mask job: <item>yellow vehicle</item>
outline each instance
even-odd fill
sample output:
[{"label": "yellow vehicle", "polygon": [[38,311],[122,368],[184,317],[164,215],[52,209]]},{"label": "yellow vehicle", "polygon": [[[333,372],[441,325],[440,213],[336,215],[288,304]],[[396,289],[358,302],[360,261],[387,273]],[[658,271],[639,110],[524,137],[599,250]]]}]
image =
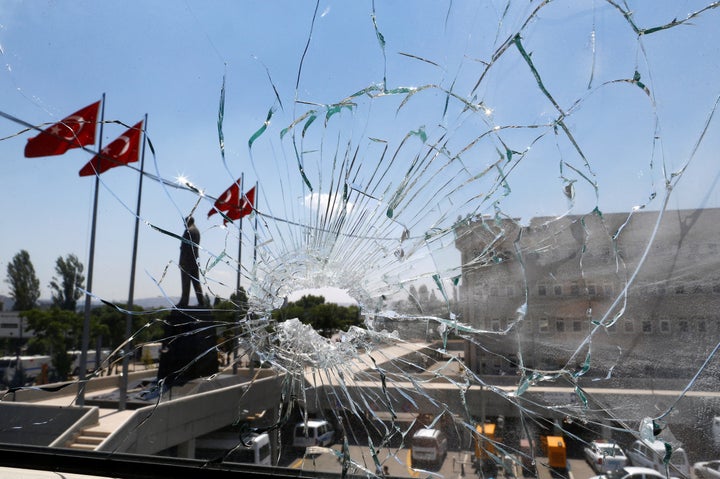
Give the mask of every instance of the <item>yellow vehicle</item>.
[{"label": "yellow vehicle", "polygon": [[496,425],[492,423],[486,423],[482,424],[477,424],[475,430],[475,456],[476,460],[481,461],[490,457],[496,454],[495,444],[496,440],[495,434],[496,430]]},{"label": "yellow vehicle", "polygon": [[551,468],[562,469],[567,468],[566,455],[566,446],[563,437],[559,436],[541,436],[541,446],[544,454],[546,454],[548,458],[548,464]]}]

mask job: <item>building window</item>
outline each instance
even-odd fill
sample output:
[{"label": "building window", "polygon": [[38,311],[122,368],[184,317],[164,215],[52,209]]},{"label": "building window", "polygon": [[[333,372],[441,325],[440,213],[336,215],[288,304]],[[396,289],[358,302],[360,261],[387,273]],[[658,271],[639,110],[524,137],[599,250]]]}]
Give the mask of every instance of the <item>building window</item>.
[{"label": "building window", "polygon": [[677,285],[675,288],[675,294],[683,294],[685,293],[685,289],[684,285]]},{"label": "building window", "polygon": [[565,330],[565,324],[564,320],[560,318],[556,318],[555,322],[556,326],[556,331],[560,333],[563,333]]},{"label": "building window", "polygon": [[582,330],[582,321],[580,320],[573,320],[573,331],[576,332],[581,332]]},{"label": "building window", "polygon": [[507,296],[510,297],[514,296],[514,290],[513,286],[507,286],[506,289]]},{"label": "building window", "polygon": [[0,326],[0,328],[5,329],[17,329],[19,325],[16,323],[1,323]]},{"label": "building window", "polygon": [[572,284],[571,287],[571,295],[574,296],[578,296],[580,292],[579,289],[579,285],[577,284]]},{"label": "building window", "polygon": [[554,288],[554,293],[557,297],[558,296],[562,295],[562,286],[560,285],[555,285]]},{"label": "building window", "polygon": [[587,289],[588,295],[592,296],[596,295],[596,290],[595,285],[591,284],[589,285],[587,285]]},{"label": "building window", "polygon": [[670,333],[670,321],[668,320],[661,320],[660,323],[660,332],[663,333]]},{"label": "building window", "polygon": [[713,285],[713,292],[716,293],[720,293],[720,284],[717,284]]},{"label": "building window", "polygon": [[642,332],[648,334],[652,333],[652,322],[649,320],[643,320],[642,323]]},{"label": "building window", "polygon": [[545,285],[538,285],[538,295],[541,296],[546,296],[546,289]]},{"label": "building window", "polygon": [[626,333],[633,333],[634,331],[634,322],[631,320],[626,320],[624,323],[624,329]]},{"label": "building window", "polygon": [[707,331],[706,323],[705,320],[698,320],[697,325],[698,334],[699,333],[706,333]]},{"label": "building window", "polygon": [[539,331],[542,332],[547,332],[548,330],[548,319],[546,318],[541,318],[539,321]]},{"label": "building window", "polygon": [[702,287],[700,284],[696,284],[693,288],[693,294],[701,294],[703,291]]},{"label": "building window", "polygon": [[684,320],[680,320],[678,323],[678,331],[681,333],[687,333],[689,329],[688,325],[688,321]]}]

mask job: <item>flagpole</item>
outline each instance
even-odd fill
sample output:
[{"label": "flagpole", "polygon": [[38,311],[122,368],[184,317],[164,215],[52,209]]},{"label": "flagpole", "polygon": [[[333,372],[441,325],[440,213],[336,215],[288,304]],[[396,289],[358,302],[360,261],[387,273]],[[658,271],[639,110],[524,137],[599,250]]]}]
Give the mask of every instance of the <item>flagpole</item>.
[{"label": "flagpole", "polygon": [[132,317],[131,310],[133,305],[136,269],[137,251],[139,231],[139,227],[144,169],[147,123],[148,115],[145,114],[143,126],[144,135],[142,145],[138,191],[135,220],[135,224],[131,264],[130,281],[127,307],[125,337],[127,342],[123,348],[124,352],[122,362],[122,375],[118,405],[119,410],[126,410],[126,399],[128,383],[129,365],[129,360],[130,356],[133,352],[133,345],[131,340],[132,332]]},{"label": "flagpole", "polygon": [[254,228],[254,240],[253,263],[253,270],[256,266],[257,256],[258,228],[258,221],[257,208],[259,197],[259,186],[256,180],[255,190],[254,205],[251,207],[255,209]]},{"label": "flagpole", "polygon": [[[241,275],[242,253],[242,215],[240,215],[239,222],[238,266],[236,277],[236,296],[235,301],[240,301]],[[238,365],[238,348],[237,341],[233,341],[233,367],[232,369],[233,375],[237,375]],[[241,179],[239,187],[238,202],[237,208],[240,209],[243,200],[244,182],[244,171],[241,175]],[[240,304],[238,304],[236,310],[236,323],[240,323],[239,312]]]},{"label": "flagpole", "polygon": [[[81,407],[84,406],[87,365],[87,357],[89,342],[89,338],[92,284],[93,276],[94,256],[97,216],[97,208],[99,192],[99,175],[96,174],[95,181],[90,243],[89,248],[88,273],[86,288],[83,329],[80,361],[79,368],[79,374],[78,393],[76,401],[76,405]],[[98,151],[102,151],[103,128],[104,124],[105,94],[103,92],[100,125],[100,130],[98,142]],[[95,358],[97,363],[99,358]]]},{"label": "flagpole", "polygon": [[[239,236],[238,259],[238,265],[236,283],[236,295],[240,295],[241,281],[242,247],[242,215],[240,215],[239,222]],[[243,203],[243,199],[244,195],[243,192],[245,187],[244,184],[244,173],[242,173],[239,191],[237,208],[239,209]]]}]

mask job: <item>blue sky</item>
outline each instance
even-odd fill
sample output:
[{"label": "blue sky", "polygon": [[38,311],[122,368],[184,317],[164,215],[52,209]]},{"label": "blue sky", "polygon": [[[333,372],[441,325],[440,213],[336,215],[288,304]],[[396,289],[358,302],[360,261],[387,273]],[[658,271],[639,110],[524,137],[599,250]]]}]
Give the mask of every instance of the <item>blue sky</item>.
[{"label": "blue sky", "polygon": [[[649,200],[653,193],[663,198],[665,177],[692,159],[669,204],[674,207],[718,206],[718,128],[715,119],[692,156],[720,90],[716,82],[720,55],[715,37],[718,10],[708,11],[689,24],[638,38],[618,11],[603,1],[555,2],[531,16],[536,4],[495,2],[375,2],[375,22],[386,43],[382,49],[372,20],[372,2],[84,2],[7,2],[0,6],[2,111],[35,125],[58,120],[106,94],[105,119],[133,124],[149,114],[148,133],[157,154],[146,154],[146,170],[171,181],[184,176],[210,196],[217,196],[244,172],[247,185],[260,184],[259,210],[266,214],[260,224],[261,276],[280,270],[298,258],[317,269],[318,258],[335,258],[335,270],[313,273],[312,283],[353,284],[381,294],[392,281],[428,280],[437,272],[445,281],[457,274],[458,260],[450,234],[427,237],[426,232],[449,227],[459,216],[500,211],[510,217],[555,216],[568,212],[628,211],[634,206],[662,207],[660,200]],[[30,132],[11,138],[23,128],[4,119],[0,124],[1,191],[4,233],[0,242],[0,270],[4,278],[8,262],[21,248],[29,250],[46,299],[56,257],[74,253],[87,265],[94,180],[76,175],[90,155],[77,149],[56,157],[25,159],[21,154]],[[238,229],[221,229],[218,216],[206,219],[212,200],[149,180],[144,185],[135,298],[179,294],[178,241],[147,225],[182,234],[182,218],[196,206],[208,292],[226,297],[234,287]],[[126,300],[138,174],[131,169],[117,168],[101,175],[93,291],[107,300]],[[347,179],[339,172],[342,158],[358,157],[350,183],[370,189],[350,199],[352,210],[336,238],[315,234],[327,224],[304,200],[310,192],[298,171],[297,147],[315,194],[328,193]],[[309,110],[335,103],[364,88],[384,82],[388,88],[432,86],[402,103],[405,95],[359,96],[353,106],[324,123],[322,113],[303,138],[298,128],[281,139],[280,131]],[[661,25],[703,8],[705,1],[630,3],[640,27]],[[542,90],[516,44],[492,61],[507,36],[518,32],[552,99],[567,113],[564,122],[582,152],[550,126],[560,114]],[[444,168],[439,158],[408,175],[413,161],[441,148],[457,153],[484,133],[488,134]],[[397,217],[388,220],[386,207],[404,177],[411,178]],[[223,78],[226,86],[224,162],[218,142],[218,109]],[[515,157],[501,166],[508,175],[506,187],[494,174],[481,175],[509,147]],[[245,222],[243,266],[252,267],[252,231]],[[102,141],[105,145],[124,131],[122,125],[106,124]],[[248,141],[273,110],[269,129],[248,149]],[[637,70],[653,96],[629,81]],[[390,166],[380,160],[384,146],[398,157]],[[568,180],[576,187],[573,202],[561,193]],[[411,256],[396,264],[397,242]],[[341,241],[362,229],[364,242]],[[428,140],[413,135],[400,147],[407,133],[424,130]],[[487,63],[492,64],[474,92],[473,87]],[[410,243],[399,241],[404,227],[410,231]],[[453,98],[445,107],[449,90],[468,103]],[[289,228],[284,220],[313,227]],[[244,271],[246,287],[253,272]],[[369,249],[356,257],[352,250]],[[3,281],[0,294],[10,291]]]}]

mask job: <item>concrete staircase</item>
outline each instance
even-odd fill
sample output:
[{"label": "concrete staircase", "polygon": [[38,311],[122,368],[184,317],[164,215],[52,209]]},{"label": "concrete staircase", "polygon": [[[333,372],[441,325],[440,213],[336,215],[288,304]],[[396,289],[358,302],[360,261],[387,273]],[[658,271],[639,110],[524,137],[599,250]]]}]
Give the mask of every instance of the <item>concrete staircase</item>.
[{"label": "concrete staircase", "polygon": [[91,427],[82,429],[73,439],[66,444],[66,447],[81,450],[95,450],[102,442],[106,438],[111,434],[108,432]]}]

